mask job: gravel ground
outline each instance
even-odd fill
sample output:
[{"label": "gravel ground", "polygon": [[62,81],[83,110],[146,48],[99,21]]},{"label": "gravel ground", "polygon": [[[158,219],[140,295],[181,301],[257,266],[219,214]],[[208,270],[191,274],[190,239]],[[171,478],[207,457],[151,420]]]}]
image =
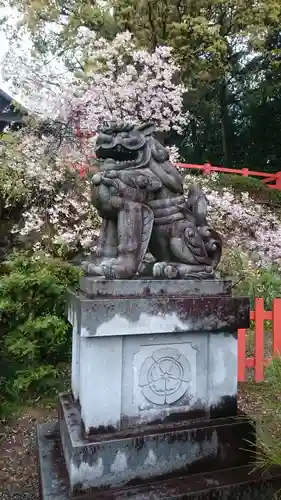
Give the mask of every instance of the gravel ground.
[{"label": "gravel ground", "polygon": [[55,409],[36,407],[25,412],[18,418],[14,419],[7,425],[0,426],[0,500],[38,500],[37,464],[36,447],[36,423],[51,422],[56,420],[57,416]]},{"label": "gravel ground", "polygon": [[[26,411],[19,417],[14,419],[7,425],[0,425],[0,500],[39,500],[38,490],[37,469],[36,442],[36,424],[44,422],[52,422],[56,421],[57,415],[56,409],[52,408],[37,407],[38,403],[35,403],[33,408]],[[268,416],[271,420],[273,415],[281,423],[280,415],[277,410],[274,413],[271,408],[264,407],[265,390],[265,384],[259,385],[246,384],[240,387],[239,394],[239,407],[247,413],[254,416],[257,415],[264,417]],[[280,437],[281,425],[275,425],[274,429]]]}]

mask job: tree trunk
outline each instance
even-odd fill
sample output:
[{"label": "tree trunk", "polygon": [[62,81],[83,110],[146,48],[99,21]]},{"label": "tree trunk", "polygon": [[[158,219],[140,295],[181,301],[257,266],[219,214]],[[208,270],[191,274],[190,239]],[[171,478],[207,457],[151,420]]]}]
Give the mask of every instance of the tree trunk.
[{"label": "tree trunk", "polygon": [[229,163],[230,158],[229,157],[229,126],[228,103],[228,93],[227,84],[224,78],[220,85],[220,113],[221,131],[221,135],[223,159],[224,166],[227,167]]}]

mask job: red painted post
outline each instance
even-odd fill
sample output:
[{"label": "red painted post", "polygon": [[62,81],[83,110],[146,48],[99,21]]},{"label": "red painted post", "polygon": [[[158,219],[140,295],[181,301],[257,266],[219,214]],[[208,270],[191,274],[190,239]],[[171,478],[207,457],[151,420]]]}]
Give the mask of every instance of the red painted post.
[{"label": "red painted post", "polygon": [[264,298],[255,298],[255,339],[254,345],[255,343],[255,361],[254,372],[255,370],[254,376],[255,382],[262,382],[264,379],[264,318],[265,314],[264,307]]},{"label": "red painted post", "polygon": [[243,168],[242,170],[241,168],[242,176],[249,176],[249,169],[247,168]]},{"label": "red painted post", "polygon": [[280,171],[276,173],[276,182],[275,184],[276,188],[281,190],[281,171]]},{"label": "red painted post", "polygon": [[273,356],[281,356],[281,298],[277,298],[273,300],[272,322],[273,347]]},{"label": "red painted post", "polygon": [[211,173],[211,164],[207,162],[207,163],[204,164],[203,169],[203,175],[207,175]]},{"label": "red painted post", "polygon": [[246,378],[245,374],[246,368],[246,330],[244,329],[238,329],[238,382],[245,382]]}]

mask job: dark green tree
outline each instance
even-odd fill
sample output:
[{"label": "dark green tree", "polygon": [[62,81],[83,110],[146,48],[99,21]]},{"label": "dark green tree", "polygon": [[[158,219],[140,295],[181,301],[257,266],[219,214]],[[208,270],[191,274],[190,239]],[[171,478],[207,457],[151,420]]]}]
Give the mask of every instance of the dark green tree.
[{"label": "dark green tree", "polygon": [[[75,45],[79,27],[84,26],[101,36],[111,39],[120,31],[128,30],[132,32],[140,45],[153,49],[160,44],[168,44],[172,46],[181,71],[181,77],[188,89],[185,99],[185,107],[188,113],[188,118],[184,136],[168,138],[179,143],[183,158],[198,163],[209,161],[214,164],[250,166],[276,164],[274,140],[278,129],[279,111],[279,89],[275,81],[279,76],[276,61],[279,56],[278,28],[281,18],[281,0],[114,0],[99,2],[92,0],[9,0],[10,5],[16,5],[24,14],[25,25],[32,37],[36,50],[43,52],[50,51],[59,55],[69,54]],[[260,140],[265,118],[272,118],[272,136],[270,124]],[[51,34],[45,29],[52,21],[60,28]]]}]

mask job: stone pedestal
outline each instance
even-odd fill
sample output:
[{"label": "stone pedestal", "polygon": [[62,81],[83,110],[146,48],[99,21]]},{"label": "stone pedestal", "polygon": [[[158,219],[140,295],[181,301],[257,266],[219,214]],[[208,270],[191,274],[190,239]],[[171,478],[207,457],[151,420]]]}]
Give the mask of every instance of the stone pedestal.
[{"label": "stone pedestal", "polygon": [[[253,458],[251,450],[245,451],[248,445],[245,440],[254,442],[253,427],[244,416],[237,413],[237,329],[249,327],[249,299],[232,297],[230,283],[222,281],[174,281],[124,280],[108,281],[89,278],[82,278],[79,293],[69,292],[68,318],[73,327],[72,378],[72,393],[60,396],[59,427],[39,427],[38,434],[42,498],[77,498],[88,491],[89,498],[140,498],[209,498],[187,495],[188,485],[191,494],[196,475],[207,472],[212,475],[219,469],[245,472]],[[143,496],[141,489],[144,482],[153,484],[152,489],[164,484],[173,477],[185,477],[185,496],[166,495]],[[45,496],[48,481],[43,465],[47,468],[53,467],[53,478],[61,482],[61,488],[67,488],[68,497],[54,496]],[[55,467],[55,449],[59,441],[65,466]],[[110,488],[105,495],[104,488]]]},{"label": "stone pedestal", "polygon": [[193,282],[173,281],[116,281],[108,282],[87,278],[81,281],[82,294],[69,293],[68,317],[73,329],[72,390],[74,401],[79,401],[86,435],[100,432],[119,430],[152,423],[167,421],[174,413],[181,418],[201,417],[220,414],[224,416],[236,415],[237,369],[237,328],[248,326],[249,304],[246,298],[234,298],[229,295],[229,283],[216,281]]}]

